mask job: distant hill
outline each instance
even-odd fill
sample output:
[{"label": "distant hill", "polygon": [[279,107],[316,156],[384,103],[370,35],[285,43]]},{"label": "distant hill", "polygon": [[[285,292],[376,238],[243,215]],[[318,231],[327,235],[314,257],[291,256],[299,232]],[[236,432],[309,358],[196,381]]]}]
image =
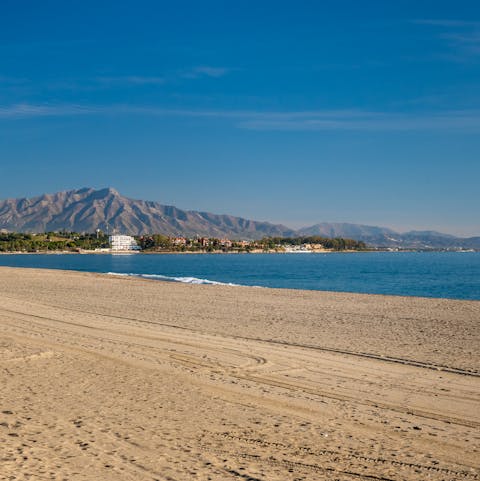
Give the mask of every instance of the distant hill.
[{"label": "distant hill", "polygon": [[90,188],[85,188],[78,190],[74,190],[42,195],[34,198],[10,199],[0,202],[0,228],[18,232],[42,232],[63,230],[81,232],[93,232],[98,228],[104,231],[137,235],[153,233],[162,233],[166,235],[174,235],[220,237],[255,239],[267,236],[288,236],[296,234],[293,230],[281,225],[276,225],[266,222],[260,222],[227,215],[217,215],[205,212],[187,211],[155,202],[131,199],[123,196],[114,189],[108,188],[97,190]]},{"label": "distant hill", "polygon": [[0,202],[0,229],[19,232],[73,231],[80,232],[93,232],[98,228],[104,231],[137,235],[156,233],[171,235],[219,237],[228,237],[232,239],[258,239],[264,237],[284,237],[307,236],[340,237],[363,241],[371,246],[394,248],[459,248],[480,250],[480,237],[461,238],[432,231],[415,231],[400,233],[388,228],[348,223],[322,223],[296,230],[291,229],[283,225],[257,221],[226,215],[184,210],[154,202],[127,198],[111,188],[97,190],[90,188],[52,193],[33,198],[9,199]]},{"label": "distant hill", "polygon": [[300,235],[311,236],[315,235],[329,237],[340,237],[351,238],[357,240],[361,240],[376,245],[380,243],[388,242],[398,237],[398,233],[388,228],[348,223],[320,223],[312,226],[299,229],[298,231]]},{"label": "distant hill", "polygon": [[363,241],[369,245],[377,247],[398,248],[429,249],[429,248],[440,249],[454,248],[471,249],[476,249],[480,250],[480,237],[462,238],[433,231],[411,231],[404,233],[399,233],[389,228],[357,224],[343,223],[320,223],[312,226],[299,229],[298,233],[301,235],[310,236],[317,235],[331,237],[343,237]]}]

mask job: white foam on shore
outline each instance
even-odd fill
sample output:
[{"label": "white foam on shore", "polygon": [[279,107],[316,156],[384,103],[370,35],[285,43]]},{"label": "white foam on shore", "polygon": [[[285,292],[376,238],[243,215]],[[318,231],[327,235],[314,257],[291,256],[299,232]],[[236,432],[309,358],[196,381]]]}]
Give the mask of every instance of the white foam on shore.
[{"label": "white foam on shore", "polygon": [[214,285],[233,286],[237,287],[241,284],[228,283],[193,277],[180,277],[168,276],[157,274],[148,274],[126,273],[109,272],[106,274],[110,275],[132,277],[137,277],[141,278],[162,280],[167,281],[174,282],[178,282],[190,284]]}]

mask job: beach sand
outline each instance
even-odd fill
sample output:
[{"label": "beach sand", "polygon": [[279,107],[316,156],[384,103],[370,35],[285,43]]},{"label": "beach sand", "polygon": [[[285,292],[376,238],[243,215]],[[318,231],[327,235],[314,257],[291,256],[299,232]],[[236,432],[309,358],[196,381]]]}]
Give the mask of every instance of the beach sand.
[{"label": "beach sand", "polygon": [[0,268],[0,479],[5,480],[282,480],[480,480],[480,302],[238,287],[190,285],[86,273],[47,270]]}]

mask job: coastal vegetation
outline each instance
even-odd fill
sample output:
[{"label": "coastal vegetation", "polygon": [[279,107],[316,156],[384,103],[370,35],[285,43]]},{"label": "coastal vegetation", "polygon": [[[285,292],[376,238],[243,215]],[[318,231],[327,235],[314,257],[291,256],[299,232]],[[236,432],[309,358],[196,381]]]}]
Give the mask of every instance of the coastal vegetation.
[{"label": "coastal vegetation", "polygon": [[282,252],[288,250],[303,250],[318,251],[331,250],[335,251],[358,250],[366,250],[367,246],[364,242],[342,238],[328,238],[319,236],[299,237],[265,237],[259,240],[235,240],[214,238],[198,237],[189,238],[183,237],[171,237],[163,235],[152,235],[139,237],[139,244],[144,251],[163,252],[161,251],[176,252]]},{"label": "coastal vegetation", "polygon": [[16,233],[5,232],[0,234],[0,252],[39,252],[66,251],[77,252],[81,250],[93,250],[99,248],[109,248],[108,236],[103,233],[48,232],[40,234]]},{"label": "coastal vegetation", "polygon": [[[282,252],[290,250],[309,250],[314,251],[331,250],[335,251],[356,250],[364,250],[368,247],[363,242],[344,238],[328,238],[319,236],[299,237],[265,237],[259,240],[231,240],[226,238],[204,237],[175,237],[157,234],[146,236],[139,236],[135,238],[142,251],[149,252]],[[107,235],[100,231],[93,233],[63,232],[48,232],[40,234],[0,232],[0,252],[25,252],[29,253],[42,252],[75,252],[100,250],[109,248],[109,240]]]},{"label": "coastal vegetation", "polygon": [[318,249],[324,248],[323,249],[339,251],[348,250],[364,250],[368,248],[364,242],[346,238],[339,237],[335,238],[330,238],[319,236],[303,236],[299,237],[275,237],[265,238],[260,241],[263,247],[267,247],[269,249],[277,247],[294,246],[317,246]]}]

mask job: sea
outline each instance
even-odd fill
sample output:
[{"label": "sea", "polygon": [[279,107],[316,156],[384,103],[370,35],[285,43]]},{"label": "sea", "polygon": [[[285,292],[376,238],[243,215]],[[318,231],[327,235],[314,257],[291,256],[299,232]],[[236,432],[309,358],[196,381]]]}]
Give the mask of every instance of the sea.
[{"label": "sea", "polygon": [[104,273],[112,275],[138,277],[156,280],[196,284],[242,286],[254,286],[266,288],[283,288],[410,296],[457,299],[480,300],[480,252],[360,252],[356,253],[240,254],[87,254],[14,254],[0,255],[0,266],[58,269]]}]

